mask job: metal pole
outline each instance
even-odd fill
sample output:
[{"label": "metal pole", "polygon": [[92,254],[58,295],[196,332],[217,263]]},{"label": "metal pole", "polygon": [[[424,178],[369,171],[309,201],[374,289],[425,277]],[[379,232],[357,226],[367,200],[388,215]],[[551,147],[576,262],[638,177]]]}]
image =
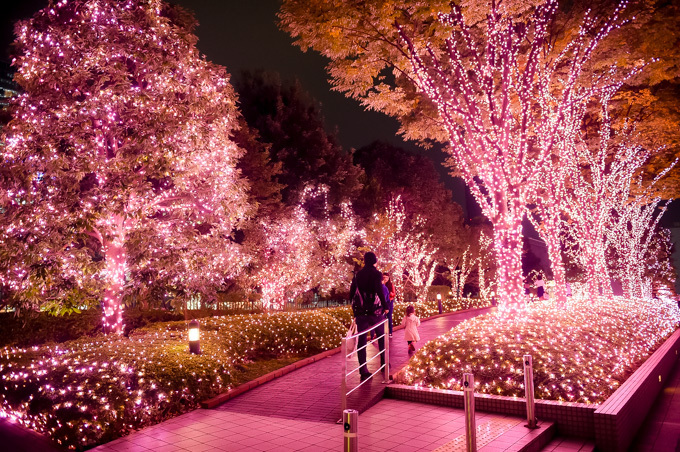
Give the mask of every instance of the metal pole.
[{"label": "metal pole", "polygon": [[474,404],[474,377],[472,373],[464,373],[463,378],[464,400],[465,423],[467,452],[476,452],[477,448],[476,441],[475,402]]},{"label": "metal pole", "polygon": [[347,384],[346,380],[347,372],[347,346],[346,342],[347,340],[344,336],[341,342],[342,364],[341,394],[341,409],[344,414],[347,407],[347,402],[346,398],[347,392]]},{"label": "metal pole", "polygon": [[524,379],[525,395],[527,410],[527,423],[526,427],[533,429],[538,428],[535,413],[534,388],[534,383],[532,365],[532,355],[524,355]]},{"label": "metal pole", "polygon": [[385,324],[384,333],[384,339],[385,347],[384,351],[385,355],[385,360],[384,379],[386,384],[389,384],[390,379],[389,378],[389,336],[388,332],[389,324],[389,320],[386,320]]},{"label": "metal pole", "polygon": [[347,409],[343,411],[343,417],[344,435],[343,440],[344,444],[343,448],[344,452],[358,452],[358,410]]}]

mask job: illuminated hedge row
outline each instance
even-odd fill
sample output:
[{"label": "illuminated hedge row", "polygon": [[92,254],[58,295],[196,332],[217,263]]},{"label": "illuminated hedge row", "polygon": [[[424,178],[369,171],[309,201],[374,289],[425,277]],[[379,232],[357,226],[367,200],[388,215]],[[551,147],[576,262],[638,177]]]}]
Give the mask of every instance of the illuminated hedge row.
[{"label": "illuminated hedge row", "polygon": [[307,311],[208,318],[201,322],[201,356],[189,355],[185,322],[155,324],[133,332],[129,338],[102,336],[77,340],[55,345],[26,348],[5,347],[0,351],[0,414],[14,418],[26,426],[51,437],[60,444],[79,449],[108,441],[145,426],[157,423],[194,408],[202,401],[240,383],[240,365],[259,359],[310,355],[339,346],[345,328],[341,323],[319,311]]},{"label": "illuminated hedge row", "polygon": [[460,383],[464,372],[472,372],[475,377],[476,390],[481,393],[524,397],[522,356],[532,354],[536,398],[591,403],[601,403],[679,326],[680,312],[676,303],[657,300],[633,301],[617,298],[612,300],[572,300],[567,309],[559,309],[551,302],[534,303],[526,312],[514,315],[498,312],[465,321],[449,332],[430,342],[420,349],[397,379],[399,383],[443,389],[461,390]]}]

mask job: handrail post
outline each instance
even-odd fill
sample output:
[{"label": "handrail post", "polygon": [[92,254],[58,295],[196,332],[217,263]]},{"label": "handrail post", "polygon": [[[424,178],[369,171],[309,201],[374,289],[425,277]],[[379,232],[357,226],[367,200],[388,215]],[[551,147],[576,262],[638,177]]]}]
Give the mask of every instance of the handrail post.
[{"label": "handrail post", "polygon": [[341,413],[344,413],[347,408],[347,384],[346,380],[347,374],[347,341],[346,337],[343,337],[341,342],[342,364],[341,394]]},{"label": "handrail post", "polygon": [[389,322],[386,318],[384,330],[384,342],[385,346],[384,350],[385,356],[385,360],[384,379],[386,384],[389,384],[390,380],[389,369],[389,336],[388,334]]},{"label": "handrail post", "polygon": [[527,410],[527,423],[526,427],[533,429],[538,428],[535,413],[534,388],[532,357],[531,355],[524,355],[524,381],[525,395]]},{"label": "handrail post", "polygon": [[474,377],[472,373],[464,373],[463,378],[464,400],[465,425],[466,437],[466,448],[467,452],[476,452],[477,448],[476,441],[476,425],[475,412],[474,389]]}]

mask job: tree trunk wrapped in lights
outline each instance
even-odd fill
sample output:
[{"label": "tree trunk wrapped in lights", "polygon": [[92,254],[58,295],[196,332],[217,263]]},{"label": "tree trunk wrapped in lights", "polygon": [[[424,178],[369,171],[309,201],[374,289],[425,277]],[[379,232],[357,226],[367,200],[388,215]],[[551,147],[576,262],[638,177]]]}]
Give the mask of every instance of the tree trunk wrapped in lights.
[{"label": "tree trunk wrapped in lights", "polygon": [[545,164],[554,152],[560,131],[567,126],[564,113],[575,103],[582,103],[617,79],[616,70],[588,77],[589,63],[595,49],[605,36],[619,24],[620,7],[599,28],[595,19],[586,16],[579,33],[556,50],[549,28],[557,7],[557,0],[550,0],[537,5],[490,1],[489,9],[465,3],[465,13],[454,3],[445,14],[443,4],[401,2],[321,1],[285,0],[280,16],[283,25],[304,49],[313,47],[331,59],[329,70],[337,88],[367,105],[400,118],[405,136],[418,140],[435,139],[447,143],[452,165],[466,182],[485,215],[494,225],[494,249],[497,261],[499,297],[501,305],[518,307],[523,299],[521,261],[522,240],[521,227],[527,204],[531,204]]},{"label": "tree trunk wrapped in lights", "polygon": [[[613,240],[610,236],[613,224],[617,222],[614,212],[620,215],[627,210],[630,201],[631,189],[637,174],[653,152],[636,145],[634,136],[629,128],[613,133],[609,113],[610,98],[619,87],[615,85],[601,95],[601,123],[596,147],[594,151],[582,137],[575,135],[562,141],[563,167],[568,188],[564,206],[568,221],[569,232],[577,244],[576,255],[585,271],[588,292],[591,297],[611,296],[612,290],[606,256],[607,244]],[[585,114],[585,104],[574,116],[582,119]],[[655,181],[665,174],[666,169]]]},{"label": "tree trunk wrapped in lights", "polygon": [[157,0],[77,0],[53,3],[16,27],[16,80],[25,92],[13,101],[14,118],[4,130],[5,146],[2,150],[2,236],[3,250],[0,262],[3,282],[8,285],[15,299],[35,309],[50,300],[73,309],[103,297],[106,330],[122,332],[121,308],[124,296],[154,287],[189,296],[200,293],[209,298],[230,275],[237,274],[246,259],[230,234],[246,213],[245,186],[234,167],[242,151],[229,139],[236,121],[235,97],[225,69],[207,62],[195,49],[194,20],[187,12]]}]

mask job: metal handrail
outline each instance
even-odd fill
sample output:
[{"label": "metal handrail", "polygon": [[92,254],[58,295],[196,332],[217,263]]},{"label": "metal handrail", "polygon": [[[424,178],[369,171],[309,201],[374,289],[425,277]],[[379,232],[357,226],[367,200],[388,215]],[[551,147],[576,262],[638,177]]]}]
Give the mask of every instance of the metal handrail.
[{"label": "metal handrail", "polygon": [[[341,347],[343,357],[342,364],[341,402],[341,413],[347,409],[347,396],[348,396],[382,370],[384,373],[383,385],[389,383],[389,353],[388,318],[361,332],[355,334],[348,337],[346,336],[342,338]],[[385,364],[383,365],[368,378],[352,389],[348,393],[347,388],[347,377],[358,371],[362,367],[359,365],[348,373],[347,370],[347,358],[355,354],[360,350],[368,347],[368,345],[373,343],[384,337],[385,349],[366,361],[366,365],[384,352],[385,356]],[[368,342],[363,346],[347,354],[347,339],[356,338],[373,330],[381,325],[385,325],[384,334]]]}]

